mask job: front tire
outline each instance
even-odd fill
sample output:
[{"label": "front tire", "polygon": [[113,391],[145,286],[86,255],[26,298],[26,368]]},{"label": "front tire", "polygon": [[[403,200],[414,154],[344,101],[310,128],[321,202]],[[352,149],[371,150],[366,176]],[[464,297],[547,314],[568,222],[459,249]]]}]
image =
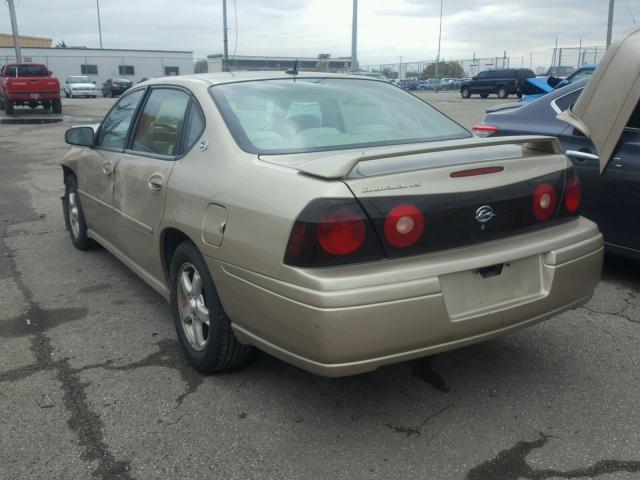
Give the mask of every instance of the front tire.
[{"label": "front tire", "polygon": [[462,98],[466,98],[464,99],[470,98],[471,94],[470,89],[465,87],[461,89],[461,94]]},{"label": "front tire", "polygon": [[74,175],[70,174],[65,177],[65,209],[64,213],[66,222],[69,228],[70,236],[72,242],[77,249],[82,250],[88,250],[93,246],[93,242],[89,238],[87,234],[87,227],[77,188],[77,181]]},{"label": "front tire", "polygon": [[208,268],[201,254],[191,242],[185,241],[177,247],[172,259],[170,269],[171,307],[178,339],[188,360],[196,370],[205,373],[213,373],[239,366],[248,361],[252,348],[239,342],[231,329],[231,323],[223,308]]}]

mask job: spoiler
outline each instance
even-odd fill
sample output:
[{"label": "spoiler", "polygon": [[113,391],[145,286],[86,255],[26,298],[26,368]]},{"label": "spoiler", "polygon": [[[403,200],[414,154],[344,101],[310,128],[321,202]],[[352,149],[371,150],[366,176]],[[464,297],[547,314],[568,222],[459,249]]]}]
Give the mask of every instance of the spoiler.
[{"label": "spoiler", "polygon": [[294,167],[300,172],[308,175],[325,179],[346,179],[359,162],[418,154],[464,149],[487,147],[501,145],[522,145],[523,149],[539,152],[553,154],[560,154],[560,144],[558,138],[543,136],[510,136],[512,137],[480,138],[472,138],[435,142],[431,145],[420,144],[419,146],[414,145],[409,147],[403,146],[397,148],[371,151],[371,153],[361,150],[354,150],[347,153],[331,154],[302,163]]}]

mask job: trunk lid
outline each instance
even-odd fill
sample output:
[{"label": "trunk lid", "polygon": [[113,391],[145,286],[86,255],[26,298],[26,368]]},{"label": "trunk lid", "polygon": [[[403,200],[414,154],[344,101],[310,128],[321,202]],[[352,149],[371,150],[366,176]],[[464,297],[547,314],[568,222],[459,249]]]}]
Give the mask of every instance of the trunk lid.
[{"label": "trunk lid", "polygon": [[[386,257],[395,258],[492,240],[552,225],[568,217],[562,202],[570,164],[564,155],[560,154],[558,140],[547,137],[505,137],[496,139],[472,139],[442,142],[410,147],[386,147],[366,152],[341,152],[297,163],[296,159],[288,158],[289,164],[303,173],[329,180],[340,178],[349,188],[373,225]],[[422,214],[423,223],[417,222],[423,231],[417,240],[406,246],[401,239],[396,241],[388,229],[397,227],[389,221],[400,211],[417,211]],[[535,191],[542,184],[547,184],[555,198],[555,205],[543,221],[536,217],[533,206]]]},{"label": "trunk lid", "polygon": [[573,107],[559,114],[557,118],[569,124],[591,139],[600,157],[600,172],[602,173],[612,156],[624,129],[640,99],[640,64],[637,60],[640,53],[640,27],[636,27],[626,33],[617,41],[612,44]]}]

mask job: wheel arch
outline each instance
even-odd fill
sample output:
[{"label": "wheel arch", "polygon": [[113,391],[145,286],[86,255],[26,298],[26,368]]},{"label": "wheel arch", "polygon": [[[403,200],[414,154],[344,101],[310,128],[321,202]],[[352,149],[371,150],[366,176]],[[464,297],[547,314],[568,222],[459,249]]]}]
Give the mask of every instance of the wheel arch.
[{"label": "wheel arch", "polygon": [[162,263],[162,267],[166,282],[170,287],[170,270],[171,260],[178,246],[185,241],[189,241],[195,245],[198,245],[188,235],[178,228],[172,227],[166,227],[162,232],[160,236],[160,250]]}]

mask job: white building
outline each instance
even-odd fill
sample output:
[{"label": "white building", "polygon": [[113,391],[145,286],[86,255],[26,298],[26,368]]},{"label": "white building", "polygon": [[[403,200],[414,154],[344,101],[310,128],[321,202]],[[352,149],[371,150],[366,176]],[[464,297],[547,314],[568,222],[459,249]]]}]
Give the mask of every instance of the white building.
[{"label": "white building", "polygon": [[[77,75],[88,75],[98,86],[110,78],[126,78],[136,82],[145,77],[159,77],[163,76],[189,74],[193,73],[193,52],[185,51],[128,50],[118,49],[65,48],[22,48],[23,61],[45,64],[62,83],[66,77]],[[0,47],[0,65],[16,61],[15,49],[6,47]]]},{"label": "white building", "polygon": [[[284,70],[292,68],[296,63],[299,70],[313,70],[337,72],[349,71],[351,59],[350,57],[344,57],[332,58],[327,54],[321,54],[314,58],[306,57],[251,56],[239,55],[229,57],[229,68],[234,71],[245,70],[256,70],[260,71],[269,70]],[[219,72],[223,71],[223,54],[207,55],[208,69],[209,72]]]}]

